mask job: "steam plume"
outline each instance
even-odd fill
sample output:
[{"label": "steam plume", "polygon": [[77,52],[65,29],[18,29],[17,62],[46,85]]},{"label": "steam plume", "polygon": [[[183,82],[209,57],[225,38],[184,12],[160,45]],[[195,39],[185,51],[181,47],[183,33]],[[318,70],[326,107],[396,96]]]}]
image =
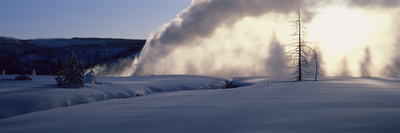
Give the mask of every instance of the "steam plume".
[{"label": "steam plume", "polygon": [[[398,49],[400,44],[400,29],[395,20],[400,20],[395,14],[400,14],[399,0],[375,0],[371,1],[359,0],[327,0],[323,1],[317,0],[194,0],[191,6],[184,10],[174,19],[149,36],[147,43],[140,56],[134,65],[133,75],[168,74],[194,74],[225,77],[266,75],[273,76],[287,72],[281,69],[284,62],[280,54],[284,50],[283,46],[286,42],[287,30],[284,26],[290,26],[289,21],[293,19],[293,15],[296,5],[300,5],[307,17],[311,28],[316,23],[324,10],[333,7],[345,7],[368,15],[368,20],[375,20],[384,14],[393,19],[375,25],[365,38],[364,44],[358,44],[353,48],[344,48],[348,51],[331,51],[334,44],[327,44],[319,42],[323,59],[325,71],[329,76],[360,76],[367,74],[373,76],[379,76],[383,72],[400,68]],[[343,28],[337,22],[330,22],[329,26],[338,26],[334,28]],[[334,38],[344,43],[348,42],[343,38]],[[342,29],[341,34],[353,29]],[[364,68],[359,65],[367,63],[368,67]],[[330,32],[327,31],[315,34],[325,34]],[[352,20],[332,20],[334,21],[350,21]],[[343,69],[336,67],[343,65]],[[354,37],[360,36],[354,33]],[[328,36],[333,38],[336,36]]]},{"label": "steam plume", "polygon": [[[223,76],[232,75],[230,73],[238,73],[233,75],[249,75],[257,73],[250,68],[260,66],[253,61],[247,62],[252,58],[248,58],[242,63],[251,63],[249,67],[230,66],[229,61],[225,64],[220,64],[220,62],[212,61],[213,56],[222,56],[217,54],[218,52],[213,55],[195,55],[198,56],[210,56],[209,61],[200,60],[201,64],[197,63],[192,64],[199,57],[194,57],[194,60],[186,61],[190,65],[185,64],[177,67],[178,60],[170,60],[160,64],[160,60],[163,60],[178,48],[185,47],[185,48],[192,47],[191,49],[197,48],[198,50],[205,49],[198,45],[208,45],[206,43],[213,43],[205,41],[204,40],[214,37],[216,31],[222,27],[229,29],[233,28],[238,22],[245,18],[252,17],[259,17],[268,13],[286,14],[292,11],[293,8],[302,1],[286,0],[246,0],[212,0],[208,1],[194,1],[192,5],[181,13],[178,17],[158,31],[147,45],[145,52],[141,56],[134,75],[163,74],[171,74],[171,72],[179,73],[188,72],[192,74],[196,74],[199,72],[202,74],[218,76]],[[235,44],[226,44],[230,41],[225,42],[221,41],[220,44],[213,44],[225,47],[235,47],[236,51],[228,51],[231,52],[235,52],[243,50],[240,45],[252,45],[255,47],[259,46],[255,43],[254,44],[246,43],[235,46]],[[219,68],[208,72],[202,71],[193,71],[184,70],[180,71],[172,70],[170,69],[184,69],[199,70],[192,67],[195,65],[205,68],[214,66]],[[238,57],[234,56],[229,56],[221,55],[226,57],[224,60],[237,60]],[[270,42],[266,39],[265,42],[257,42],[266,45]],[[202,51],[202,54],[213,54],[209,51]],[[260,60],[266,59],[265,55],[262,59],[259,57],[252,57]],[[220,48],[219,52],[229,49]],[[172,62],[176,65],[170,66],[169,62]],[[263,67],[257,70],[264,71]],[[262,63],[262,61],[257,63]]]}]

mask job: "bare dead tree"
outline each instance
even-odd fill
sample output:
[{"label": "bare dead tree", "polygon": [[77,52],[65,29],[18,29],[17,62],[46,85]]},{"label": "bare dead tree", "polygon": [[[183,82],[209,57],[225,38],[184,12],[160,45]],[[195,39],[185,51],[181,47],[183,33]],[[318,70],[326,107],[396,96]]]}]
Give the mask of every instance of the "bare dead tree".
[{"label": "bare dead tree", "polygon": [[309,63],[310,61],[311,65],[315,66],[314,69],[314,80],[316,81],[318,80],[318,76],[321,75],[323,75],[323,71],[320,69],[322,69],[320,63],[321,65],[321,57],[317,55],[319,55],[319,52],[317,50],[310,47],[306,45],[306,46],[303,47],[307,48],[312,51],[313,55],[310,60]]},{"label": "bare dead tree", "polygon": [[317,81],[318,80],[318,76],[320,72],[319,71],[320,65],[319,61],[318,54],[315,50],[313,50],[315,61],[315,79],[313,80]]},{"label": "bare dead tree", "polygon": [[[291,62],[291,65],[288,67],[293,70],[294,79],[298,81],[303,81],[307,76],[311,75],[309,59],[311,58],[309,58],[313,53],[315,58],[318,58],[318,56],[315,51],[315,50],[308,46],[309,42],[305,41],[306,36],[307,36],[306,32],[307,30],[305,26],[304,27],[305,21],[305,19],[304,19],[301,11],[299,6],[297,6],[296,16],[296,20],[292,21],[292,25],[294,29],[295,32],[291,35],[292,38],[287,46],[289,47],[289,52],[288,50],[286,54],[287,56],[287,60]],[[316,68],[318,69],[319,68],[318,63],[316,64],[318,64]],[[317,79],[317,76],[314,78]]]}]

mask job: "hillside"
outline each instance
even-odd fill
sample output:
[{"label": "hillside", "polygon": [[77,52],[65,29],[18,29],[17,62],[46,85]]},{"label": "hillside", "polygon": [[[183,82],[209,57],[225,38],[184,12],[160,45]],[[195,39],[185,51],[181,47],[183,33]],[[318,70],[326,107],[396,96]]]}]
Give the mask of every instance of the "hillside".
[{"label": "hillside", "polygon": [[100,64],[116,62],[120,59],[128,57],[134,57],[143,47],[146,41],[146,40],[121,39],[105,38],[82,38],[60,39],[31,39],[27,40],[5,37],[0,37],[0,70],[5,70],[7,74],[26,74],[30,73],[35,69],[36,73],[39,74],[51,75],[56,72],[55,67],[59,55],[63,59],[68,58],[70,51],[74,51],[78,58],[81,58],[87,67],[91,64]]}]

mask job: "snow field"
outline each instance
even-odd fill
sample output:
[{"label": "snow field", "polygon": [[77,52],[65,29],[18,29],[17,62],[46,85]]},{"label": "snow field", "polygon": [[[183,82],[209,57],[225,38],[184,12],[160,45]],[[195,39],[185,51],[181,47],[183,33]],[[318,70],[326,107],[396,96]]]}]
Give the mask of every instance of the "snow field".
[{"label": "snow field", "polygon": [[[87,103],[111,99],[136,97],[155,92],[164,92],[186,90],[209,89],[215,89],[224,88],[226,85],[227,79],[199,76],[188,76],[170,75],[168,76],[158,76],[136,77],[96,77],[99,82],[107,81],[106,83],[96,84],[86,84],[87,87],[79,89],[60,88],[56,86],[55,76],[30,76],[34,79],[31,81],[0,81],[0,118],[4,118],[36,111]],[[0,79],[5,78],[11,79],[16,76],[6,75],[8,76],[0,76]]]},{"label": "snow field", "polygon": [[[219,133],[223,132],[242,133],[263,133],[267,132],[278,133],[322,133],[354,132],[371,133],[381,132],[390,133],[400,132],[400,102],[400,82],[388,80],[360,78],[324,78],[319,81],[296,82],[268,77],[244,77],[242,78],[234,78],[233,84],[252,84],[254,85],[231,89],[223,89],[184,91],[179,91],[171,93],[157,93],[137,98],[117,99],[78,105],[65,108],[59,108],[31,113],[8,118],[0,119],[0,130],[9,133],[38,132],[48,132],[67,133],[71,132],[100,133],[112,132],[169,133],[184,132],[201,133],[208,132]],[[126,82],[122,79],[116,79],[120,84]],[[142,80],[136,82],[147,82],[146,78]]]}]

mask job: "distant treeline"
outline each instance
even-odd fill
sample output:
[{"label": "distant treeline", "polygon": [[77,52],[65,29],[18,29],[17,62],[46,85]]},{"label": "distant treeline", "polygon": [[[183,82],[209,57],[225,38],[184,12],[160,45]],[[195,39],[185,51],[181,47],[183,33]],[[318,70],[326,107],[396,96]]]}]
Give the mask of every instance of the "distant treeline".
[{"label": "distant treeline", "polygon": [[5,70],[6,74],[29,74],[35,69],[37,75],[54,75],[57,70],[55,69],[58,57],[66,59],[70,52],[73,51],[77,57],[85,63],[85,67],[88,68],[98,64],[111,63],[122,58],[133,57],[142,49],[146,41],[146,40],[121,39],[105,38],[83,38],[61,39],[60,38],[54,39],[33,39],[25,40],[6,37],[0,37],[0,71]]}]

